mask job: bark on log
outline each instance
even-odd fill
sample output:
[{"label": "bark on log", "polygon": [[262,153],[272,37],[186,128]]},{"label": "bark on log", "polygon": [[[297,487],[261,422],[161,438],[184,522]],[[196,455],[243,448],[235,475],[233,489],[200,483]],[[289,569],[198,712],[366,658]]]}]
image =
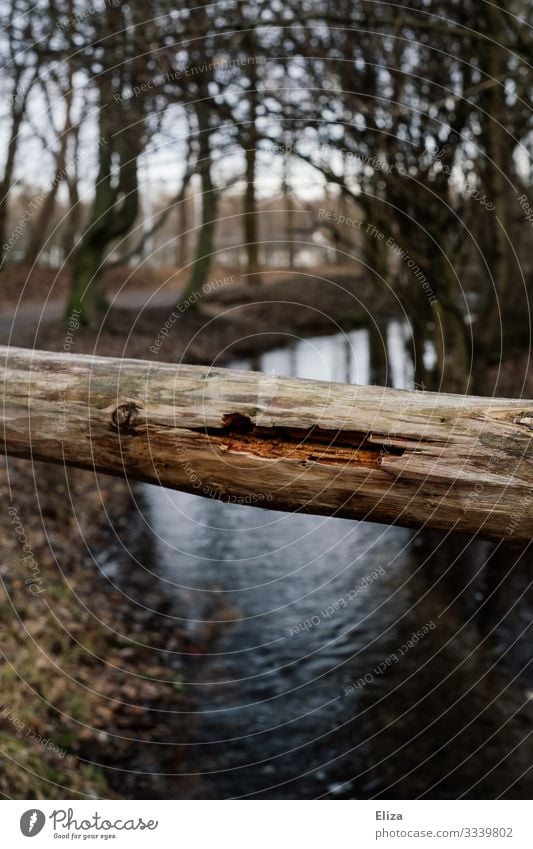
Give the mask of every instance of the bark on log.
[{"label": "bark on log", "polygon": [[410,526],[457,530],[489,538],[528,541],[533,535],[533,402],[405,391],[285,378],[250,372],[1,348],[3,375],[2,435],[4,453],[121,475],[223,500],[277,509],[337,516]]}]

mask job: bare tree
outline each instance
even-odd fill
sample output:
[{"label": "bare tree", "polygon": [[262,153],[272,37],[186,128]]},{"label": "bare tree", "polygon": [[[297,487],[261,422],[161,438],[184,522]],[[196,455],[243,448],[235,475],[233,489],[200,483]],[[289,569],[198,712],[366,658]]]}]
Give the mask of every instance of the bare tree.
[{"label": "bare tree", "polygon": [[30,13],[32,5],[24,0],[15,0],[2,15],[0,23],[3,32],[1,62],[4,72],[8,76],[7,119],[9,124],[6,154],[0,181],[0,254],[2,262],[5,258],[8,216],[10,193],[13,186],[16,159],[20,144],[20,133],[27,110],[30,93],[38,78],[39,70],[35,54],[30,48],[33,38]]}]

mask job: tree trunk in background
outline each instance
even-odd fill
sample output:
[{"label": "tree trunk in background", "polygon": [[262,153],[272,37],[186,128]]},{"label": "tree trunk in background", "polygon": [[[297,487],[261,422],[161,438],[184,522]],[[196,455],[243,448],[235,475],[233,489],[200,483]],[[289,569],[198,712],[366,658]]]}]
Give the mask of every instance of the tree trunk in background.
[{"label": "tree trunk in background", "polygon": [[284,200],[286,211],[286,219],[285,223],[287,252],[287,262],[289,269],[293,269],[295,265],[294,225],[294,210],[293,199],[287,186],[285,184]]},{"label": "tree trunk in background", "polygon": [[252,138],[245,153],[246,159],[246,185],[244,199],[244,239],[246,247],[247,265],[246,269],[247,275],[247,282],[252,285],[258,285],[261,281],[259,270],[258,247],[258,215],[257,211],[255,178],[256,174],[256,155],[255,142]]},{"label": "tree trunk in background", "polygon": [[[30,85],[20,101],[14,94],[11,112],[11,123],[4,174],[0,183],[0,266],[11,248],[8,246],[4,247],[8,236],[7,232],[9,203],[9,195],[12,185],[14,173],[15,161],[19,140],[19,134],[25,112]],[[13,91],[16,92],[20,82],[20,74],[16,74],[13,83]]]},{"label": "tree trunk in background", "polygon": [[417,387],[428,390],[436,391],[438,380],[436,371],[430,371],[426,368],[424,356],[426,344],[429,335],[427,322],[418,310],[413,310],[409,317],[409,322],[411,326],[412,340],[412,356],[414,372],[414,380]]},{"label": "tree trunk in background", "polygon": [[[363,241],[363,254],[367,267],[367,272],[371,275],[375,287],[378,294],[382,292],[390,276],[388,251],[383,241],[379,241],[366,226],[361,230]],[[383,204],[368,197],[361,203],[365,216],[365,223],[375,226],[377,232],[383,232],[387,236],[390,232],[390,222],[384,221],[382,212]]]},{"label": "tree trunk in background", "polygon": [[[348,260],[345,253],[349,252],[351,245],[350,235],[348,232],[348,227],[341,225],[339,237],[343,237],[337,240],[335,246],[335,264],[339,266],[345,264]],[[341,190],[341,191],[338,197],[338,209],[341,216],[344,216],[344,221],[348,216],[346,194]]]},{"label": "tree trunk in background", "polygon": [[500,2],[487,6],[487,14],[484,18],[484,28],[489,39],[480,43],[481,67],[492,84],[480,94],[479,120],[481,125],[480,138],[486,155],[482,163],[482,180],[481,191],[494,206],[492,211],[481,210],[484,217],[483,229],[486,240],[484,251],[493,286],[489,286],[480,326],[482,331],[480,335],[477,369],[478,379],[482,386],[487,363],[501,359],[504,342],[500,325],[503,303],[509,288],[511,254],[506,233],[509,225],[506,198],[509,180],[514,173],[513,152],[513,141],[507,130],[507,111],[503,80],[506,70],[506,54],[498,42],[505,23]]},{"label": "tree trunk in background", "polygon": [[[190,299],[193,294],[199,295],[207,279],[211,265],[215,247],[214,242],[218,201],[218,196],[211,175],[212,160],[210,140],[211,136],[208,113],[204,104],[198,103],[196,109],[199,133],[199,170],[201,181],[202,219],[196,244],[194,261],[190,277],[182,295],[182,303]],[[196,309],[196,301],[189,301],[188,308]]]},{"label": "tree trunk in background", "polygon": [[288,268],[292,270],[295,266],[295,249],[293,233],[294,233],[294,209],[292,196],[288,195],[287,200],[286,225],[287,253]]},{"label": "tree trunk in background", "polygon": [[294,268],[295,262],[294,235],[294,210],[293,199],[291,193],[289,159],[286,154],[283,161],[283,165],[281,191],[285,209],[285,240],[286,246],[287,264],[290,269]]},{"label": "tree trunk in background", "polygon": [[244,139],[246,170],[246,184],[244,198],[244,217],[243,222],[244,240],[246,252],[246,265],[247,283],[253,286],[261,283],[259,252],[258,244],[259,240],[259,220],[257,207],[256,188],[257,145],[258,139],[257,125],[258,109],[258,79],[257,66],[255,60],[257,49],[257,41],[255,29],[250,27],[241,15],[239,8],[239,17],[244,30],[242,45],[243,52],[250,61],[246,66],[248,79],[247,102],[248,120],[244,135]]},{"label": "tree trunk in background", "polygon": [[[68,311],[78,310],[80,323],[95,328],[107,306],[103,277],[103,262],[109,245],[130,231],[137,217],[139,208],[138,161],[145,142],[145,102],[142,97],[132,97],[123,106],[124,86],[134,87],[143,75],[137,59],[131,57],[131,31],[125,28],[124,10],[121,5],[107,5],[102,13],[104,17],[103,34],[121,33],[121,41],[105,41],[102,60],[104,71],[96,76],[99,99],[99,165],[93,205],[88,224],[75,252]],[[115,99],[118,87],[119,99]]]},{"label": "tree trunk in background", "polygon": [[18,135],[22,121],[22,112],[13,113],[10,138],[8,145],[8,152],[6,164],[2,181],[0,185],[0,243],[4,245],[7,233],[8,204],[9,194],[13,178],[14,167],[16,152],[18,141]]},{"label": "tree trunk in background", "polygon": [[387,329],[385,324],[381,322],[375,316],[370,319],[367,326],[369,337],[370,379],[371,383],[381,386],[391,386],[391,376],[388,364],[387,337]]},{"label": "tree trunk in background", "polygon": [[460,394],[468,392],[474,380],[471,344],[469,337],[469,330],[466,324],[457,289],[459,284],[446,257],[435,256],[431,265],[432,278],[437,282],[437,299],[432,305],[434,319],[433,340],[437,356],[437,371],[435,377],[440,391]]},{"label": "tree trunk in background", "polygon": [[72,103],[73,99],[72,74],[70,74],[67,85],[67,91],[65,95],[65,119],[63,129],[60,135],[60,145],[56,160],[56,167],[50,190],[40,208],[40,212],[32,226],[29,243],[25,255],[25,262],[34,265],[45,242],[54,212],[59,186],[66,176],[67,149],[72,130]]},{"label": "tree trunk in background", "polygon": [[[75,253],[68,310],[80,310],[80,323],[96,328],[100,317],[108,306],[103,283],[103,265],[105,252],[110,243],[130,230],[138,214],[138,185],[137,162],[140,150],[139,137],[139,128],[135,126],[135,138],[130,134],[121,136],[113,146],[113,128],[108,126],[109,110],[100,109],[100,135],[99,170],[95,188],[95,196],[89,223]],[[112,164],[113,153],[120,158],[118,179],[113,181]],[[109,102],[110,98],[101,102]]]},{"label": "tree trunk in background", "polygon": [[182,199],[178,204],[178,235],[176,255],[176,264],[181,269],[185,268],[187,264],[189,256],[189,238],[190,222],[189,209],[190,201],[188,189],[185,189],[184,195]]},{"label": "tree trunk in background", "polygon": [[79,193],[79,164],[80,157],[79,153],[80,133],[82,122],[80,119],[72,129],[71,138],[71,173],[66,173],[66,182],[68,190],[69,202],[69,211],[63,223],[62,243],[65,260],[69,261],[72,255],[75,245],[76,238],[80,229],[82,210]]},{"label": "tree trunk in background", "polygon": [[81,209],[77,177],[73,176],[72,178],[67,178],[68,191],[69,197],[69,210],[65,220],[63,236],[63,249],[65,260],[68,261],[72,254],[74,249],[76,237],[80,226],[81,216]]}]

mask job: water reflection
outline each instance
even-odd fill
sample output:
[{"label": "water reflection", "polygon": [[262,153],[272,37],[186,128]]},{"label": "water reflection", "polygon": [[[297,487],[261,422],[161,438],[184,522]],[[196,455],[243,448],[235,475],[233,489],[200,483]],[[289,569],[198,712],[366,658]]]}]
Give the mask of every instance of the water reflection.
[{"label": "water reflection", "polygon": [[323,336],[306,339],[290,339],[285,346],[265,353],[258,357],[252,362],[246,359],[237,360],[232,364],[236,368],[251,368],[272,374],[349,383],[366,384],[370,383],[370,362],[368,332],[365,328],[333,336]]},{"label": "water reflection", "polygon": [[[188,683],[198,706],[196,736],[189,750],[188,771],[203,775],[195,791],[201,797],[313,798],[319,796],[346,798],[381,796],[389,798],[529,796],[531,792],[527,738],[533,727],[528,639],[533,601],[526,571],[528,552],[434,535],[416,535],[407,530],[345,520],[274,512],[227,504],[147,486],[152,526],[156,533],[161,579],[192,636],[217,633],[210,655],[190,656]],[[370,351],[373,341],[365,329],[342,335],[298,341],[239,365],[279,374],[363,383],[371,381]],[[404,326],[393,322],[382,336],[387,349],[388,382],[400,388],[413,381],[406,345],[410,338]]]}]

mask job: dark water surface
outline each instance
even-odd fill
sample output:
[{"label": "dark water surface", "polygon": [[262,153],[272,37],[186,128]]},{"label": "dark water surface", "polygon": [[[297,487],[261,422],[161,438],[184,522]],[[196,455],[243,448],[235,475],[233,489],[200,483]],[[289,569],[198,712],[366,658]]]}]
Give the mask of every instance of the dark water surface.
[{"label": "dark water surface", "polygon": [[[284,513],[226,504],[147,485],[145,491],[156,544],[159,575],[193,643],[211,635],[211,654],[190,655],[185,686],[197,705],[195,732],[186,761],[195,795],[205,798],[364,798],[382,796],[387,798],[530,797],[533,789],[530,735],[533,729],[533,683],[530,642],[533,602],[528,573],[532,558],[522,550],[361,522]],[[369,342],[365,329],[342,335],[299,341],[237,366],[281,374],[360,383],[371,382]],[[393,322],[387,330],[388,361],[392,364],[390,382],[397,387],[408,387],[413,377],[404,351],[405,328]]]}]

